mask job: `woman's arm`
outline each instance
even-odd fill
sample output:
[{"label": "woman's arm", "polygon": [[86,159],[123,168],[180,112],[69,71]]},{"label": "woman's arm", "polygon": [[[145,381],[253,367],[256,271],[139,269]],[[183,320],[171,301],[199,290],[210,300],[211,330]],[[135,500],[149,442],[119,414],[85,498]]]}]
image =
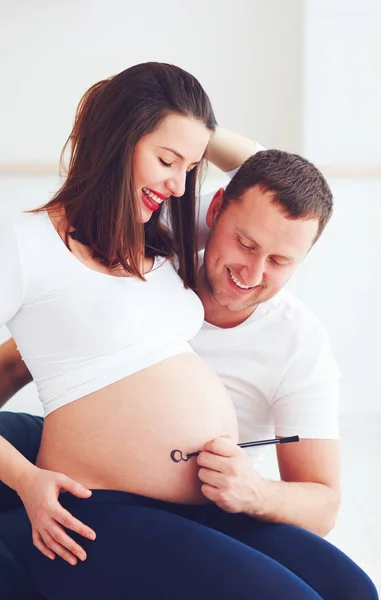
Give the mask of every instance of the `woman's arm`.
[{"label": "woman's arm", "polygon": [[75,518],[58,503],[58,495],[65,490],[80,498],[87,498],[91,495],[91,491],[63,474],[39,468],[29,461],[5,439],[0,436],[0,480],[17,492],[25,508],[32,526],[32,536],[34,545],[48,558],[54,559],[56,554],[71,564],[76,564],[78,559],[85,560],[86,555],[83,549],[67,534],[63,528],[70,529],[91,540],[95,540],[95,532]]},{"label": "woman's arm", "polygon": [[[57,554],[72,564],[86,556],[82,548],[68,536],[64,528],[73,530],[90,539],[95,539],[95,533],[89,528],[81,523],[62,507],[58,501],[59,494],[63,491],[68,491],[81,498],[89,498],[91,491],[62,474],[39,468],[26,459],[23,455],[4,438],[0,435],[0,480],[17,492],[24,505],[32,526],[33,543],[45,555],[52,559]],[[12,223],[0,229],[0,279],[3,287],[0,296],[0,326],[5,325],[13,318],[22,307],[25,299],[25,279],[18,227]],[[3,371],[0,381],[4,392],[4,398],[10,391],[10,382],[17,370],[10,377],[6,376],[7,370],[12,372],[10,365],[18,363],[14,342],[10,341],[6,347]]]},{"label": "woman's arm", "polygon": [[260,144],[246,137],[220,127],[218,127],[212,137],[207,148],[206,158],[218,168],[225,172],[232,171],[240,166],[251,156],[257,152],[265,149]]},{"label": "woman's arm", "polygon": [[20,484],[22,484],[24,475],[26,477],[38,468],[31,463],[6,440],[0,435],[0,480],[19,494],[20,488]]},{"label": "woman's arm", "polygon": [[10,339],[0,345],[0,408],[18,391],[27,384],[32,381],[32,377],[21,357],[16,345],[13,339]]}]

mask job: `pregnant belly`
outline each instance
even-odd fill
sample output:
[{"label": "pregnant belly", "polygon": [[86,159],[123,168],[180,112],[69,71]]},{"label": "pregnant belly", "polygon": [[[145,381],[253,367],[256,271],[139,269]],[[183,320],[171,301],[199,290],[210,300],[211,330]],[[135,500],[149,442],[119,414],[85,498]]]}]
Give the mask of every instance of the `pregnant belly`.
[{"label": "pregnant belly", "polygon": [[222,434],[238,442],[238,431],[235,411],[227,391],[218,377],[201,358],[191,353],[176,356],[157,364],[62,407],[48,416],[45,423],[41,447],[37,463],[40,467],[62,472],[90,488],[117,489],[168,501],[183,503],[197,503],[205,501],[201,492],[196,457],[186,461],[174,462],[171,457],[174,450],[180,450],[184,456],[200,449],[205,442]]}]

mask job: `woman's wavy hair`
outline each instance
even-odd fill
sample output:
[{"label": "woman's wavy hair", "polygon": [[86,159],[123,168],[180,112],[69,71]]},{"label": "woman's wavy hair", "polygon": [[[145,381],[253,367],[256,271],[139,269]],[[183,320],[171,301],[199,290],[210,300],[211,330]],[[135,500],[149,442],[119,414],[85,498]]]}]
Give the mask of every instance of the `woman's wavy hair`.
[{"label": "woman's wavy hair", "polygon": [[67,223],[64,233],[65,244],[69,247],[69,236],[90,248],[92,255],[109,268],[122,267],[128,274],[144,279],[141,269],[142,257],[167,256],[177,255],[180,275],[186,287],[195,288],[197,268],[197,226],[198,208],[196,198],[198,175],[204,161],[187,175],[184,195],[180,198],[170,198],[166,203],[169,217],[167,227],[160,217],[162,206],[152,216],[149,222],[142,224],[138,199],[133,184],[133,155],[136,144],[144,136],[154,131],[168,114],[178,114],[199,120],[213,133],[217,124],[209,98],[197,79],[183,69],[166,63],[148,62],[131,67],[116,75],[93,85],[84,95],[79,104],[73,128],[61,154],[62,167],[65,151],[71,151],[65,182],[52,199],[36,211],[63,207]]}]

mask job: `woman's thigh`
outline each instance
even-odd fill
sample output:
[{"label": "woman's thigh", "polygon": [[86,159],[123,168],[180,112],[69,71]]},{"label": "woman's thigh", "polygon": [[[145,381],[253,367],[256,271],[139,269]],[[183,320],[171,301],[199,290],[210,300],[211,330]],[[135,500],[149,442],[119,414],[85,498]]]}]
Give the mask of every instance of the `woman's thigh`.
[{"label": "woman's thigh", "polygon": [[326,600],[376,600],[378,596],[375,586],[367,575],[347,556],[334,546],[320,537],[299,527],[282,524],[275,524],[263,522],[243,514],[230,514],[213,505],[205,524],[257,550],[282,565],[295,574]]},{"label": "woman's thigh", "polygon": [[22,599],[35,600],[43,600],[42,596],[34,591],[27,564],[26,550],[31,544],[31,530],[28,518],[23,509],[8,510],[0,513],[0,596],[1,600],[18,600]]},{"label": "woman's thigh", "polygon": [[169,600],[207,600],[211,598],[243,600],[282,598],[292,600],[317,600],[321,598],[296,576],[270,558],[225,535],[186,518],[176,515],[169,511],[140,505],[100,504],[86,500],[75,500],[70,503],[70,511],[97,531],[97,538],[95,542],[82,541],[88,556],[86,561],[73,567],[61,560],[50,561],[35,549],[30,552],[30,566],[35,579],[37,589],[50,600],[73,600],[87,598],[103,600],[108,597],[117,600],[132,598],[136,600],[164,599]]}]

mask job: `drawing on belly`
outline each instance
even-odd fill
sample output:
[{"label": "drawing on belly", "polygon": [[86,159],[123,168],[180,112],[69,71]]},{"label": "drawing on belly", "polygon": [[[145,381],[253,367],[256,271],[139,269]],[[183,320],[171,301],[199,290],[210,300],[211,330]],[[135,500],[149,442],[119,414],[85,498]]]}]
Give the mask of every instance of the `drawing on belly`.
[{"label": "drawing on belly", "polygon": [[183,454],[181,450],[176,449],[171,451],[170,456],[173,462],[178,463],[182,461],[186,462],[191,458],[199,455],[200,453],[199,451],[184,455]]}]

